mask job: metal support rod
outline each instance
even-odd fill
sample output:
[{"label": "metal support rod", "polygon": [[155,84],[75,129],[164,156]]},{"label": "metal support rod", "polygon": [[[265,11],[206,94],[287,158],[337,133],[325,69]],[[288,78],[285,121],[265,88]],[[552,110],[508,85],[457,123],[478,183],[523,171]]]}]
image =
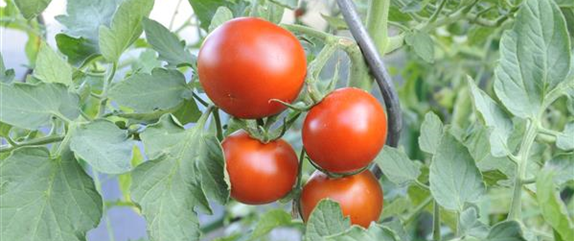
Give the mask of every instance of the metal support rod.
[{"label": "metal support rod", "polygon": [[[355,6],[351,0],[337,0],[338,5],[349,28],[353,36],[357,42],[364,56],[374,78],[382,94],[387,113],[388,130],[387,145],[397,147],[399,140],[402,127],[402,118],[398,96],[391,78],[379,53],[376,46],[373,42],[362,22],[360,17],[356,10]],[[378,179],[382,175],[381,170],[374,164],[372,171]]]}]

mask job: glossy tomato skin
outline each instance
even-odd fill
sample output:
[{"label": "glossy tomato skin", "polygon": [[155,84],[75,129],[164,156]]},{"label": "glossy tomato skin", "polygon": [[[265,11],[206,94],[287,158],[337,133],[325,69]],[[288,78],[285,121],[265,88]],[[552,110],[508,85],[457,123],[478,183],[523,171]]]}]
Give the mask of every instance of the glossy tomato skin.
[{"label": "glossy tomato skin", "polygon": [[200,50],[198,57],[198,71],[200,83],[208,96],[214,103],[226,112],[236,117],[250,119],[260,118],[276,114],[284,110],[285,106],[269,100],[276,99],[291,103],[298,95],[303,85],[306,72],[306,59],[303,47],[292,33],[270,22],[256,18],[238,18],[227,22],[217,28],[207,37]]},{"label": "glossy tomato skin", "polygon": [[242,203],[249,204],[263,204],[275,201],[283,197],[291,190],[295,183],[297,177],[298,167],[298,159],[297,155],[291,146],[285,141],[280,139],[264,144],[257,140],[252,138],[244,131],[240,130],[227,137],[222,143],[223,150],[226,160],[226,167],[230,178],[231,188],[231,197]]},{"label": "glossy tomato skin", "polygon": [[385,112],[381,104],[371,95],[363,90],[355,88],[343,88],[334,91],[328,95],[318,104],[309,111],[304,122],[302,132],[302,138],[304,146],[310,159],[322,168],[330,172],[339,173],[351,172],[367,166],[377,155],[383,147],[387,137],[387,121]]},{"label": "glossy tomato skin", "polygon": [[319,171],[315,172],[303,188],[301,196],[300,206],[302,215],[304,220],[308,220],[312,211],[322,199],[328,198],[339,203],[344,216],[349,216],[352,224],[356,224],[367,228],[372,221],[377,221],[383,209],[383,191],[378,181],[375,177],[368,169],[358,174],[341,178],[330,178],[325,174]]}]

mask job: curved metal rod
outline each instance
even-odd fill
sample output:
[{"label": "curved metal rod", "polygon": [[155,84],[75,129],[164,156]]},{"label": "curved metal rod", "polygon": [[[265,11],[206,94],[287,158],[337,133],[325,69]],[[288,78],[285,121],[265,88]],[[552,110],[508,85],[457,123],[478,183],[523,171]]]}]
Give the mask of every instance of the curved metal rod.
[{"label": "curved metal rod", "polygon": [[[402,127],[402,118],[398,96],[391,78],[379,53],[376,46],[373,42],[366,29],[362,23],[354,5],[351,0],[337,0],[338,5],[349,28],[353,36],[357,42],[376,81],[382,94],[387,113],[388,127],[387,146],[397,147],[399,140]],[[377,178],[381,177],[381,171],[375,164],[371,170]]]}]

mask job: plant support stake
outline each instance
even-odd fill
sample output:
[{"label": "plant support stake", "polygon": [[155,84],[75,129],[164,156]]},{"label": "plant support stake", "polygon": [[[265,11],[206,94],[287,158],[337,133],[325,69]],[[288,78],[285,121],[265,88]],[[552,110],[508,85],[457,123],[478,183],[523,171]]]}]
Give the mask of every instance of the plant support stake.
[{"label": "plant support stake", "polygon": [[[358,14],[354,5],[351,0],[337,0],[338,5],[349,28],[353,36],[357,42],[382,94],[387,113],[388,123],[388,129],[387,146],[397,147],[399,140],[402,127],[402,118],[398,96],[393,84],[392,80],[378,51],[376,46],[369,35]],[[375,164],[372,171],[378,179],[382,174],[381,170]]]}]

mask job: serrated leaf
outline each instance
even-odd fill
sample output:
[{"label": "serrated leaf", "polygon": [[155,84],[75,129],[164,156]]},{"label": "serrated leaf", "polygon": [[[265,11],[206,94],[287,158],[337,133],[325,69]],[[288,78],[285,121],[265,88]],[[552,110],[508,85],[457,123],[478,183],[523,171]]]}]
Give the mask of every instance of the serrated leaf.
[{"label": "serrated leaf", "polygon": [[291,215],[283,210],[278,209],[269,211],[262,215],[248,240],[258,240],[263,237],[275,228],[283,226],[287,226],[292,224],[292,220]]},{"label": "serrated leaf", "polygon": [[405,36],[405,41],[408,45],[412,47],[415,53],[425,61],[429,63],[434,63],[434,41],[428,33],[421,31],[415,30],[414,32],[410,33]]},{"label": "serrated leaf", "polygon": [[574,122],[571,122],[566,125],[564,129],[557,137],[556,142],[556,146],[559,148],[563,150],[574,150]]},{"label": "serrated leaf", "polygon": [[56,19],[67,28],[63,31],[71,37],[76,38],[82,37],[91,42],[93,42],[97,47],[98,33],[100,25],[109,26],[113,15],[116,10],[118,5],[121,0],[68,0],[66,6],[66,15],[62,15],[56,16]]},{"label": "serrated leaf", "polygon": [[177,35],[171,32],[161,24],[153,20],[144,17],[143,24],[147,41],[159,54],[160,59],[165,60],[169,64],[173,66],[177,66],[183,63],[188,63],[192,62],[194,58],[189,51],[185,50],[185,42],[180,41]]},{"label": "serrated leaf", "polygon": [[191,99],[191,88],[186,84],[184,75],[177,70],[171,70],[156,68],[149,74],[136,74],[118,83],[111,88],[109,94],[111,99],[115,100],[118,104],[132,108],[137,112],[145,113],[160,110],[167,110],[178,106],[186,99]]},{"label": "serrated leaf", "polygon": [[224,204],[229,196],[228,184],[225,180],[225,163],[220,144],[214,134],[204,131],[204,125],[207,119],[207,115],[203,116],[195,126],[186,130],[169,115],[164,115],[158,123],[149,126],[140,136],[145,147],[146,154],[151,160],[139,165],[132,173],[133,180],[132,187],[132,199],[142,207],[142,212],[148,223],[148,234],[152,240],[198,240],[200,235],[199,224],[195,210],[202,210],[208,213],[212,212],[206,197]]},{"label": "serrated leaf", "polygon": [[570,153],[566,153],[555,156],[551,159],[545,163],[545,169],[549,169],[555,171],[556,173],[554,181],[559,186],[560,186],[570,181],[574,181],[574,156]]},{"label": "serrated leaf", "polygon": [[435,154],[439,143],[438,143],[437,139],[441,137],[443,132],[443,123],[437,115],[432,112],[428,112],[425,116],[423,123],[421,124],[420,135],[418,139],[419,146],[421,150],[426,152],[430,154]]},{"label": "serrated leaf", "polygon": [[219,7],[224,6],[229,7],[233,4],[225,0],[188,0],[194,11],[194,12],[200,21],[200,27],[203,29],[208,30],[214,15]]},{"label": "serrated leaf", "polygon": [[222,6],[218,8],[217,9],[211,21],[208,29],[209,31],[210,32],[224,23],[232,19],[233,17],[233,13],[226,7]]},{"label": "serrated leaf", "polygon": [[527,240],[523,237],[523,233],[519,223],[515,221],[503,221],[493,226],[488,235],[486,239],[488,241],[525,241]]},{"label": "serrated leaf", "polygon": [[343,215],[339,204],[329,199],[326,199],[319,202],[312,212],[307,223],[306,234],[305,232],[304,240],[312,241],[316,240],[320,240],[324,237],[342,232],[350,227],[350,221],[349,217],[343,217]]},{"label": "serrated leaf", "polygon": [[68,57],[68,62],[72,64],[77,66],[84,62],[86,59],[99,53],[99,48],[97,43],[82,37],[76,38],[70,36],[62,33],[60,33],[55,37],[58,48],[62,53]]},{"label": "serrated leaf", "polygon": [[72,69],[70,65],[53,50],[50,46],[43,42],[41,45],[36,61],[36,67],[34,70],[34,76],[44,82],[49,83],[61,83],[69,86],[72,82]]},{"label": "serrated leaf", "polygon": [[162,62],[158,59],[156,51],[152,49],[147,49],[140,53],[138,60],[133,63],[132,66],[132,70],[136,73],[147,74],[151,74],[152,72],[155,68],[159,68],[162,66]]},{"label": "serrated leaf", "polygon": [[80,98],[76,95],[68,92],[68,88],[62,84],[52,83],[42,83],[34,85],[19,83],[8,84],[0,83],[0,111],[3,115],[0,115],[0,121],[18,127],[26,129],[36,129],[50,122],[53,115],[72,120],[78,117],[79,113],[78,104]]},{"label": "serrated leaf", "polygon": [[397,149],[390,146],[385,146],[378,155],[375,160],[375,161],[389,180],[398,185],[405,185],[411,182],[416,180],[421,173],[419,166],[414,163],[403,151]]},{"label": "serrated leaf", "polygon": [[22,14],[26,19],[31,19],[35,17],[39,14],[46,9],[46,7],[50,4],[51,0],[14,0],[15,5],[16,5]]},{"label": "serrated leaf", "polygon": [[154,0],[125,0],[120,5],[114,16],[110,27],[104,26],[103,25],[99,27],[99,44],[100,50],[105,59],[111,62],[117,62],[122,53],[142,34],[143,28],[141,23],[143,18],[148,16],[152,9],[154,4]]},{"label": "serrated leaf", "polygon": [[393,231],[388,228],[384,227],[377,224],[373,224],[367,229],[357,226],[353,226],[348,230],[343,233],[331,236],[324,239],[326,241],[395,241],[395,235],[394,231]]},{"label": "serrated leaf", "polygon": [[52,159],[49,152],[45,147],[24,147],[15,150],[7,159],[1,162],[0,175],[1,190],[0,201],[0,213],[0,235],[3,240],[20,241],[63,241],[85,241],[87,232],[97,226],[102,215],[102,200],[96,189],[92,180],[84,171],[75,159],[72,152],[66,149],[60,158]]},{"label": "serrated leaf", "polygon": [[199,109],[194,99],[192,98],[193,99],[185,100],[183,103],[180,108],[173,112],[173,116],[177,118],[178,121],[183,125],[196,122],[200,117],[202,113]]},{"label": "serrated leaf", "polygon": [[433,157],[430,169],[430,174],[429,179],[431,192],[436,201],[443,207],[449,210],[463,211],[466,203],[475,203],[485,193],[485,184],[483,183],[481,174],[467,148],[458,141],[449,133],[445,133],[442,137],[436,153]]},{"label": "serrated leaf", "polygon": [[475,108],[482,118],[485,124],[489,129],[490,132],[489,137],[490,148],[491,154],[495,157],[503,157],[508,155],[511,151],[510,151],[507,143],[513,129],[513,125],[509,117],[497,104],[490,96],[476,86],[471,77],[467,77],[468,83],[470,87],[470,91],[473,102]]},{"label": "serrated leaf", "polygon": [[461,213],[459,219],[460,217],[459,228],[461,234],[476,237],[483,239],[488,235],[489,229],[487,225],[483,223],[479,220],[479,214],[477,208],[473,206],[470,206]]},{"label": "serrated leaf", "polygon": [[132,150],[135,142],[128,137],[127,131],[119,129],[114,123],[106,120],[98,120],[78,127],[78,129],[74,130],[70,144],[70,148],[74,153],[85,161],[89,163],[92,167],[101,172],[111,174],[120,174],[131,170],[132,166],[130,162],[132,157]]},{"label": "serrated leaf", "polygon": [[564,18],[554,1],[527,0],[523,2],[517,16],[514,27],[511,31],[507,31],[501,39],[500,56],[500,61],[495,70],[495,78],[494,89],[497,96],[510,112],[521,118],[536,118],[542,111],[542,105],[546,94],[557,86],[560,82],[564,81],[570,70],[571,60],[570,43]]},{"label": "serrated leaf", "polygon": [[536,189],[537,191],[536,196],[543,218],[555,231],[559,233],[563,240],[574,240],[574,226],[568,215],[565,205],[560,197],[554,181],[555,175],[557,174],[553,169],[547,168],[539,172],[536,179]]}]

